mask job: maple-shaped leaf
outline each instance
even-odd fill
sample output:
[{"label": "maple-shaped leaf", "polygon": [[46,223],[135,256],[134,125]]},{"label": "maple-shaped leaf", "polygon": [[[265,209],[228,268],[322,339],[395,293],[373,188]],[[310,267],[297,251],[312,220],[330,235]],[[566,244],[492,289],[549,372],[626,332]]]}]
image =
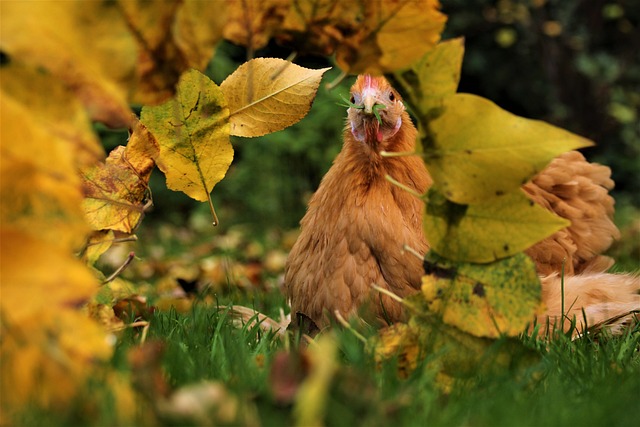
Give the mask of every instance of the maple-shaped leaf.
[{"label": "maple-shaped leaf", "polygon": [[53,133],[51,126],[39,123],[31,118],[31,112],[23,105],[0,90],[0,115],[2,124],[0,132],[0,219],[3,227],[10,226],[31,235],[68,249],[77,249],[82,245],[85,235],[89,230],[80,207],[82,199],[81,182],[76,172],[74,153],[69,148],[69,143]]},{"label": "maple-shaped leaf", "polygon": [[462,263],[454,263],[445,259],[432,251],[425,256],[425,275],[422,279],[422,296],[427,303],[429,311],[440,315],[443,322],[478,337],[496,338],[503,335],[516,336],[525,330],[526,326],[532,321],[541,302],[541,289],[534,262],[523,253],[488,264]]},{"label": "maple-shaped leaf", "polygon": [[243,64],[221,84],[221,88],[227,100],[230,112],[231,134],[236,136],[251,137],[260,136],[283,129],[301,120],[308,112],[314,99],[323,74],[330,68],[314,70],[305,68],[281,59],[273,58],[257,58]]},{"label": "maple-shaped leaf", "polygon": [[141,123],[137,122],[126,147],[119,146],[112,150],[105,162],[82,170],[84,199],[82,205],[87,219],[93,230],[110,230],[119,231],[129,234],[133,232],[143,217],[145,206],[150,201],[149,178],[155,164],[153,159],[158,155],[159,147],[155,139]]},{"label": "maple-shaped leaf", "polygon": [[515,191],[540,171],[556,156],[572,149],[590,146],[593,142],[572,133],[541,121],[522,118],[501,109],[489,100],[470,94],[456,94],[443,99],[443,108],[440,115],[427,123],[429,133],[422,141],[425,162],[434,181],[434,186],[451,201],[460,204],[481,203],[504,194]]},{"label": "maple-shaped leaf", "polygon": [[428,199],[423,222],[424,232],[428,238],[432,249],[442,256],[455,261],[485,263],[510,256],[523,251],[544,238],[570,225],[569,221],[559,217],[530,200],[520,190],[478,204],[462,205],[451,202],[435,189],[431,189],[427,195]]},{"label": "maple-shaped leaf", "polygon": [[211,202],[210,193],[215,185],[224,177],[233,157],[233,150],[229,138],[229,111],[222,90],[206,76],[195,70],[190,70],[182,75],[178,84],[176,96],[164,104],[153,107],[143,107],[140,120],[153,134],[160,146],[160,152],[156,160],[158,167],[165,175],[168,188],[183,192],[195,200]]},{"label": "maple-shaped leaf", "polygon": [[285,15],[289,7],[290,0],[248,0],[240,1],[228,0],[226,4],[228,8],[228,17],[223,32],[224,38],[232,42],[246,47],[252,51],[266,46],[269,40],[276,31],[280,28]]},{"label": "maple-shaped leaf", "polygon": [[4,224],[0,235],[0,269],[2,273],[2,297],[0,301],[0,309],[2,313],[0,353],[2,361],[0,365],[0,392],[3,396],[0,407],[6,413],[22,409],[33,403],[52,409],[68,407],[89,377],[111,357],[112,351],[104,330],[79,309],[97,290],[97,281],[92,272],[81,262],[60,246],[37,239],[23,232],[10,229]]},{"label": "maple-shaped leaf", "polygon": [[[410,66],[438,43],[447,17],[439,11],[439,0],[393,0],[386,1],[365,2],[360,30],[357,34],[346,38],[336,51],[336,62],[340,68],[354,74],[366,73],[377,74],[404,69]],[[357,2],[352,2],[355,7],[359,7]]]}]

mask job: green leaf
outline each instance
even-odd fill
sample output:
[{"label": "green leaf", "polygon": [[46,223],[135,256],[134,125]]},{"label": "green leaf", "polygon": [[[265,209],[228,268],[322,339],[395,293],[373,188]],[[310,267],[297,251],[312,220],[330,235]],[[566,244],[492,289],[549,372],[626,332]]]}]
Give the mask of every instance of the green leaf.
[{"label": "green leaf", "polygon": [[541,121],[531,120],[516,116],[500,108],[490,101],[471,94],[457,94],[444,98],[442,114],[428,123],[429,131],[423,142],[425,161],[434,181],[434,185],[451,201],[461,204],[481,203],[496,197],[516,190],[544,168],[556,156],[569,150],[592,145],[591,141]]},{"label": "green leaf", "polygon": [[422,295],[427,302],[429,311],[440,314],[444,323],[454,326],[463,331],[478,337],[496,338],[502,335],[515,336],[524,331],[528,323],[532,321],[541,300],[541,289],[533,261],[522,253],[490,264],[453,263],[430,251],[425,258],[425,270],[428,274],[422,279]]},{"label": "green leaf", "polygon": [[442,256],[455,261],[486,263],[510,256],[522,251],[546,237],[561,229],[570,225],[569,221],[562,219],[538,205],[526,197],[521,190],[481,203],[469,205],[462,205],[451,202],[433,188],[429,191],[423,224],[425,234],[429,239],[432,249]]},{"label": "green leaf", "polygon": [[160,170],[165,174],[168,188],[183,192],[197,201],[210,201],[210,193],[215,185],[224,177],[233,158],[233,149],[230,142],[229,110],[222,92],[219,87],[203,74],[195,70],[189,70],[182,75],[178,84],[176,96],[165,104],[153,107],[142,108],[141,120],[157,139],[160,149],[156,162]]}]

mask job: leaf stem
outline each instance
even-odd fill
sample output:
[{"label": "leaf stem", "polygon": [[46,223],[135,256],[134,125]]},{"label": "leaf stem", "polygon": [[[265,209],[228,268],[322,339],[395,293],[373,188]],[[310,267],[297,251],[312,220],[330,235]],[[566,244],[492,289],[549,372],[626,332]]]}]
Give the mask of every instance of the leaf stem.
[{"label": "leaf stem", "polygon": [[347,71],[342,70],[339,76],[331,82],[326,84],[325,88],[328,90],[332,90],[338,85],[345,79],[347,75]]},{"label": "leaf stem", "polygon": [[219,221],[217,216],[215,210],[210,193],[208,193],[208,202],[213,221],[212,220],[212,225],[215,227],[219,225]]}]

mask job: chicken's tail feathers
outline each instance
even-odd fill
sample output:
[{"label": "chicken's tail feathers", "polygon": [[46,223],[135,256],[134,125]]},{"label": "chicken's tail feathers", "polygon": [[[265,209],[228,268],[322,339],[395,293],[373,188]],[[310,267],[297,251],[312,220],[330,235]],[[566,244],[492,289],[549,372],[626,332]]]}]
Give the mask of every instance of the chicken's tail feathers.
[{"label": "chicken's tail feathers", "polygon": [[561,330],[565,333],[574,330],[574,335],[601,330],[606,330],[612,334],[622,334],[627,327],[640,323],[640,276],[635,274],[586,273],[579,275],[562,277],[558,274],[552,274],[541,278],[542,290],[542,298],[545,308],[544,312],[537,317],[537,324],[542,326],[540,333],[548,333],[554,330]]}]

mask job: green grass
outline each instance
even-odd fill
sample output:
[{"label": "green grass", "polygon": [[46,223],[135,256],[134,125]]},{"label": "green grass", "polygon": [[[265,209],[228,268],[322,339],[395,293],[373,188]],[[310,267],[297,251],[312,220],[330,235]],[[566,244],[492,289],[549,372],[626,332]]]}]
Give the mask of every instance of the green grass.
[{"label": "green grass", "polygon": [[[523,375],[523,371],[506,369],[487,377],[470,378],[446,395],[436,383],[435,372],[425,365],[420,367],[406,379],[399,379],[394,360],[378,365],[363,343],[347,330],[336,330],[339,353],[339,370],[333,375],[324,416],[325,425],[410,426],[440,425],[509,426],[614,426],[633,425],[637,420],[637,400],[640,393],[640,330],[630,330],[622,337],[585,338],[573,341],[561,335],[549,344],[527,336],[521,338],[522,344],[538,354],[533,368],[538,375]],[[166,380],[173,389],[205,380],[220,381],[241,404],[241,415],[254,412],[264,426],[291,425],[294,421],[292,405],[276,403],[270,389],[270,370],[276,353],[284,351],[287,346],[272,334],[266,334],[255,327],[234,328],[226,311],[198,305],[190,313],[156,312],[151,319],[146,341],[160,340],[165,343],[162,365]],[[102,382],[96,381],[77,404],[57,415],[31,410],[20,420],[22,425],[117,425],[118,420],[112,397]],[[114,369],[128,372],[127,353],[141,341],[141,331],[128,330],[120,339],[112,362]],[[134,424],[153,425],[157,423],[148,406],[142,405]],[[102,396],[88,413],[85,399],[92,395]]]}]

